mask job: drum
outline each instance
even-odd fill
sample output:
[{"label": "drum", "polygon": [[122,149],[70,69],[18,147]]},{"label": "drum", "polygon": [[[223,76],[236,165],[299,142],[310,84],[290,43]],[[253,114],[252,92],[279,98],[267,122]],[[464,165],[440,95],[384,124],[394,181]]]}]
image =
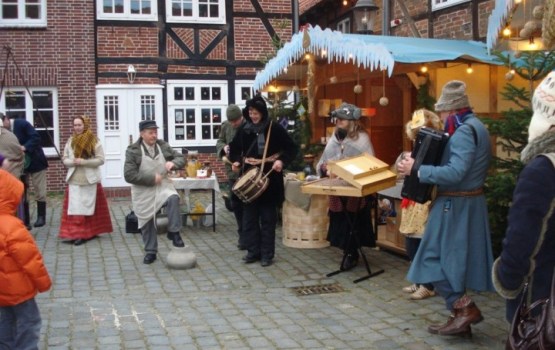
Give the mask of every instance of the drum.
[{"label": "drum", "polygon": [[233,193],[244,203],[250,203],[259,197],[267,188],[269,183],[269,179],[260,175],[261,170],[257,167],[253,167],[241,176],[235,183],[232,189]]}]

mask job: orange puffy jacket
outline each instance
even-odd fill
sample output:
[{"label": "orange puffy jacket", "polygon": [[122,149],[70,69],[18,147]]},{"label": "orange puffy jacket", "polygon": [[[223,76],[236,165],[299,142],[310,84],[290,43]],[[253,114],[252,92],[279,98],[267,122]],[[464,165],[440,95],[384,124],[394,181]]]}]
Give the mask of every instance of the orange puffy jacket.
[{"label": "orange puffy jacket", "polygon": [[0,223],[0,279],[0,306],[11,306],[19,304],[32,298],[39,292],[47,291],[51,286],[51,280],[43,262],[42,256],[33,238],[24,225],[14,214],[23,194],[24,186],[17,178],[0,168]]}]

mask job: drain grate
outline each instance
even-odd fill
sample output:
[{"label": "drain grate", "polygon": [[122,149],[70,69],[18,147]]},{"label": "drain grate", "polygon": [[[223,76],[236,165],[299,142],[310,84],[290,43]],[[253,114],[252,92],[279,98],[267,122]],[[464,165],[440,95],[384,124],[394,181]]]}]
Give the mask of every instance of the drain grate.
[{"label": "drain grate", "polygon": [[340,284],[336,283],[334,284],[325,284],[309,286],[295,287],[290,288],[299,296],[325,294],[343,292],[344,288]]}]

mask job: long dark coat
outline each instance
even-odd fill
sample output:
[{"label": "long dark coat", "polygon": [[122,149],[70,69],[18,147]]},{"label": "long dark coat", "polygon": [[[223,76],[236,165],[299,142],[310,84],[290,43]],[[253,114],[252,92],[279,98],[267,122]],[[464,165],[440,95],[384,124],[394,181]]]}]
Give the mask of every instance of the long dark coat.
[{"label": "long dark coat", "polygon": [[515,311],[520,301],[524,283],[531,276],[531,301],[549,297],[555,264],[555,130],[539,136],[530,143],[522,153],[522,158],[526,165],[519,175],[513,195],[513,199],[508,218],[508,225],[501,255],[495,262],[493,270],[493,279],[495,287],[498,293],[507,299],[506,317],[509,322],[513,319]]}]

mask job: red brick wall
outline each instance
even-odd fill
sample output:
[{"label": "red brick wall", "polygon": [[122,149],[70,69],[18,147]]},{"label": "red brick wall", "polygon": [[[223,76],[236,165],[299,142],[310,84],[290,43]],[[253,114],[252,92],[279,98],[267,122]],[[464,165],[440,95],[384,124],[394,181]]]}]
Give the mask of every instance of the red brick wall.
[{"label": "red brick wall", "polygon": [[[65,1],[47,1],[48,27],[32,30],[20,28],[15,29],[5,28],[0,29],[0,43],[11,46],[19,67],[28,72],[44,72],[42,73],[27,73],[26,77],[27,83],[30,87],[39,86],[58,87],[58,106],[60,129],[60,153],[71,132],[72,120],[74,116],[86,114],[92,118],[92,126],[96,128],[95,112],[96,108],[95,93],[94,18],[93,1],[65,0]],[[50,166],[47,174],[49,191],[59,191],[65,187],[65,170],[59,159],[49,159]],[[46,79],[43,73],[48,73]],[[22,86],[20,82],[16,86]],[[6,56],[1,54],[2,59]]]},{"label": "red brick wall", "polygon": [[[478,6],[478,36],[484,39],[487,33],[487,21],[495,4],[495,0],[474,0],[436,11],[428,14],[428,2],[419,0],[404,0],[403,2],[416,26],[421,37],[447,38],[452,39],[473,40],[472,25],[472,6]],[[403,23],[391,29],[391,35],[398,36],[413,37],[414,33],[409,29],[409,20],[406,19],[397,1],[390,0],[393,11],[390,19],[402,19]],[[433,33],[428,33],[428,25],[431,18],[432,23]]]}]

